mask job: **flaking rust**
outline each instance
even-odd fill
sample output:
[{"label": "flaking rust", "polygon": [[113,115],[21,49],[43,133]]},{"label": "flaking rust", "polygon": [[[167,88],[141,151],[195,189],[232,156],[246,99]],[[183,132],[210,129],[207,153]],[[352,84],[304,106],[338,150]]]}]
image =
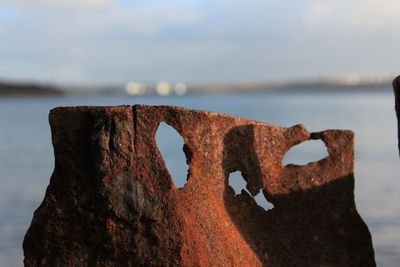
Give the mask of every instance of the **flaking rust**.
[{"label": "flaking rust", "polygon": [[[55,156],[55,168],[43,202],[36,211],[23,243],[25,266],[375,266],[374,255],[370,233],[356,210],[354,199],[354,137],[351,131],[331,130],[310,134],[302,125],[286,128],[216,113],[165,106],[151,106],[138,105],[113,107],[78,107],[56,108],[49,113]],[[155,135],[160,122],[165,122],[176,129],[185,141],[184,149],[189,167],[187,182],[183,188],[176,188],[155,141]],[[330,156],[306,165],[282,165],[282,159],[292,146],[311,139],[322,139]],[[228,183],[229,174],[239,170],[247,182],[247,191],[237,195]],[[267,210],[260,208],[251,196],[261,191],[274,208]]]}]

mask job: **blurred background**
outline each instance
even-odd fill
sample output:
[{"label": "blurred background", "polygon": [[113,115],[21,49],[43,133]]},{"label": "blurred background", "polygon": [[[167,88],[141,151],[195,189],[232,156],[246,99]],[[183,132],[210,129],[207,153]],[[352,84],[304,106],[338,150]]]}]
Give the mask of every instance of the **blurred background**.
[{"label": "blurred background", "polygon": [[[0,266],[22,266],[22,240],[36,209],[42,200],[54,166],[54,160],[47,117],[50,109],[59,106],[82,105],[156,104],[177,105],[189,108],[203,109],[246,117],[284,126],[304,123],[310,132],[334,128],[354,130],[356,137],[355,197],[358,210],[369,227],[372,235],[378,266],[397,266],[400,261],[400,188],[394,102],[390,82],[400,71],[400,15],[400,2],[396,0],[347,0],[329,1],[325,0],[279,1],[263,0],[245,1],[233,0],[207,1],[150,0],[146,1],[110,0],[0,0]],[[157,142],[164,155],[173,177],[184,182],[187,168],[177,132],[167,132],[157,135]],[[285,163],[320,159],[326,155],[326,148],[318,143],[300,150],[285,159]]]}]

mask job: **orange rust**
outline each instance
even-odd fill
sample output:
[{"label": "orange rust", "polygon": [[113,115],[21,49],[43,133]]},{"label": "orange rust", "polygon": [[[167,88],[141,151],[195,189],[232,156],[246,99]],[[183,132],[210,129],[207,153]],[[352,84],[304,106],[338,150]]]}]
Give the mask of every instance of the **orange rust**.
[{"label": "orange rust", "polygon": [[[221,114],[166,106],[140,106],[56,108],[49,113],[56,159],[55,170],[43,202],[36,212],[24,241],[25,266],[49,265],[62,266],[238,266],[375,266],[373,247],[368,229],[357,212],[354,201],[354,136],[351,131],[331,130],[311,134],[301,125],[286,128]],[[184,139],[186,152],[190,153],[188,183],[181,189],[176,188],[155,141],[155,134],[160,122],[165,122],[176,129]],[[282,160],[290,147],[310,139],[321,139],[327,146],[329,157],[303,166],[292,165],[284,166]],[[247,191],[237,195],[228,183],[229,174],[239,170],[247,183]],[[274,207],[268,211],[259,207],[252,197],[261,190]]]}]

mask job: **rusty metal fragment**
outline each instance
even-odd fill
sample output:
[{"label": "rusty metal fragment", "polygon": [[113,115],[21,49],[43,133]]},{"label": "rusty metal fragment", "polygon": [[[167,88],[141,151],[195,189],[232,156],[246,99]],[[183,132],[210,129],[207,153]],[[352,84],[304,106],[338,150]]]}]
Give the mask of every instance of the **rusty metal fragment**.
[{"label": "rusty metal fragment", "polygon": [[[56,108],[49,113],[55,156],[55,168],[43,202],[36,211],[23,245],[25,266],[283,266],[375,266],[374,255],[370,233],[356,210],[354,199],[354,136],[351,131],[331,130],[310,134],[302,125],[286,128],[216,113],[165,106],[151,106],[137,105],[113,107],[80,107]],[[160,122],[165,122],[176,129],[184,139],[184,149],[189,167],[187,183],[182,189],[176,188],[156,144],[155,135]],[[319,161],[302,166],[296,165],[283,166],[282,161],[288,150],[295,145],[310,139],[321,139],[327,147],[329,156]],[[239,170],[247,182],[247,190],[237,196],[228,183],[229,174]],[[261,190],[274,207],[267,211],[258,206],[250,194],[255,195]]]},{"label": "rusty metal fragment", "polygon": [[398,138],[398,146],[399,156],[400,154],[400,75],[393,80],[392,84],[394,92],[395,100],[395,109],[397,120]]}]

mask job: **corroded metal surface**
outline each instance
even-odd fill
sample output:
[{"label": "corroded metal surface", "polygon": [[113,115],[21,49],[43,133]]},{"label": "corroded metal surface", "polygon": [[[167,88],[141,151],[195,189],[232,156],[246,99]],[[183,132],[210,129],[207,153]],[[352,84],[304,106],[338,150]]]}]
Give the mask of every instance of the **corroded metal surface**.
[{"label": "corroded metal surface", "polygon": [[395,100],[395,110],[397,119],[398,137],[398,146],[399,156],[400,154],[400,75],[393,80],[392,84],[394,92]]},{"label": "corroded metal surface", "polygon": [[[353,191],[354,187],[354,137],[351,131],[331,130],[310,134],[302,125],[286,128],[216,113],[165,106],[138,106],[56,108],[49,113],[55,156],[55,169],[44,199],[36,212],[23,244],[26,266],[44,265],[55,266],[312,266],[375,266],[373,248],[369,231],[356,210]],[[185,140],[184,150],[189,167],[187,184],[181,189],[176,188],[156,144],[155,135],[160,122],[165,122],[175,128]],[[329,157],[303,166],[282,164],[283,157],[292,146],[310,139],[321,139],[328,148]],[[274,207],[267,211],[258,206],[250,194],[244,191],[237,196],[228,183],[229,173],[241,171],[250,193],[254,196],[261,190]]]}]

